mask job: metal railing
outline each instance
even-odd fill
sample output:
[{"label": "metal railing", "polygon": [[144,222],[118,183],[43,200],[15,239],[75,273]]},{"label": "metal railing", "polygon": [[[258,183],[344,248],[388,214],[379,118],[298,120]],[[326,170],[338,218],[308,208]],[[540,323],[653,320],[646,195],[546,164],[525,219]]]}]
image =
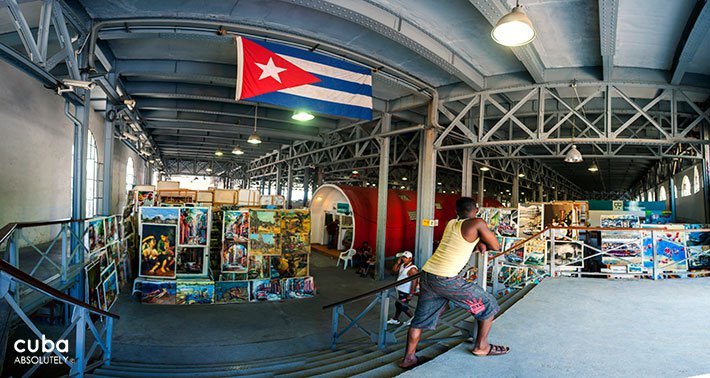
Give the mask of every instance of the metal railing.
[{"label": "metal railing", "polygon": [[[87,249],[84,242],[85,231],[79,235],[70,227],[72,223],[84,222],[88,219],[62,219],[44,222],[12,223],[0,228],[0,246],[7,243],[7,261],[0,259],[0,295],[14,312],[39,339],[44,336],[28,315],[49,300],[56,300],[71,308],[68,324],[58,340],[65,340],[73,331],[75,335],[75,352],[72,357],[69,352],[63,352],[57,349],[45,353],[41,359],[54,355],[70,369],[70,376],[83,377],[87,371],[110,361],[113,320],[119,316],[89,305],[61,291],[83,283],[84,256]],[[59,226],[60,231],[57,233],[44,251],[22,234],[22,228]],[[19,244],[20,239],[26,242],[29,249],[39,254],[39,260],[31,266],[21,266],[21,260]],[[61,240],[61,255],[57,264],[54,246]],[[30,377],[41,365],[36,363],[22,377]],[[41,279],[32,276],[40,272],[45,273]]]}]

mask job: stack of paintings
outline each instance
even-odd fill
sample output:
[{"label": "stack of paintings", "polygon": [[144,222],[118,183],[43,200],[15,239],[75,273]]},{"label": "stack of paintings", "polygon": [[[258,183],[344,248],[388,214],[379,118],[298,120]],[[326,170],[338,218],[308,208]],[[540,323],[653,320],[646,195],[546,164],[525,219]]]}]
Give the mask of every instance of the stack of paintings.
[{"label": "stack of paintings", "polygon": [[123,239],[122,220],[121,216],[104,217],[92,218],[86,222],[85,241],[88,262],[84,269],[86,273],[85,288],[85,299],[91,306],[107,310],[115,303],[120,287],[127,279],[127,243]]}]

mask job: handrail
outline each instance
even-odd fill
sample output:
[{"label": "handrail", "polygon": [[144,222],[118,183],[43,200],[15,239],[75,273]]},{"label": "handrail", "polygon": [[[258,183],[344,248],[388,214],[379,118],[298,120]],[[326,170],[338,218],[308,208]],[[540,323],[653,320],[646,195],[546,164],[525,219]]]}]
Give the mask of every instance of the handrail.
[{"label": "handrail", "polygon": [[6,224],[0,231],[0,244],[4,243],[9,236],[18,228],[25,228],[36,227],[59,224],[66,223],[70,223],[83,222],[88,220],[92,218],[75,219],[67,218],[60,219],[47,221],[23,222],[15,222]]},{"label": "handrail", "polygon": [[67,295],[56,289],[40,281],[26,273],[18,269],[5,261],[0,259],[0,270],[5,272],[16,279],[60,301],[78,306],[88,310],[93,313],[117,319],[121,318],[118,315],[99,309],[85,303]]},{"label": "handrail", "polygon": [[421,272],[405,278],[401,280],[388,284],[377,289],[374,289],[365,293],[357,295],[357,296],[327,305],[322,307],[322,309],[326,309],[358,300],[378,293],[393,287],[415,280],[421,276]]},{"label": "handrail", "polygon": [[529,241],[541,235],[547,231],[551,229],[549,225],[548,227],[546,227],[542,230],[536,233],[524,240],[518,242],[513,245],[512,247],[493,256],[488,258],[488,260],[493,260],[518,248],[522,245],[523,245]]}]

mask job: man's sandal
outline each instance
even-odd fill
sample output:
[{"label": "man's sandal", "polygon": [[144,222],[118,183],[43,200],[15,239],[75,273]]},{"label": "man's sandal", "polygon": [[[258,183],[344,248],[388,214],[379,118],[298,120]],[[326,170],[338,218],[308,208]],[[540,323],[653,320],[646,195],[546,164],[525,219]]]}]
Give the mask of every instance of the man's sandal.
[{"label": "man's sandal", "polygon": [[473,355],[478,357],[491,356],[495,356],[507,354],[510,350],[510,348],[509,347],[490,344],[490,348],[488,353],[486,354],[477,354],[472,352]]}]

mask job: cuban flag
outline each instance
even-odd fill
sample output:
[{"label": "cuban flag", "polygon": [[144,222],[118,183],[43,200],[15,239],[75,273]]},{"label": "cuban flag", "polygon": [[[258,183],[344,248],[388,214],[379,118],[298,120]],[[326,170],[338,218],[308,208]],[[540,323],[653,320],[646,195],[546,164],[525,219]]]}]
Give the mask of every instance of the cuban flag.
[{"label": "cuban flag", "polygon": [[257,42],[241,37],[237,37],[237,62],[236,101],[247,99],[251,101],[268,103],[289,108],[357,119],[372,119],[372,77],[370,69],[324,55],[283,45],[261,41]]}]

